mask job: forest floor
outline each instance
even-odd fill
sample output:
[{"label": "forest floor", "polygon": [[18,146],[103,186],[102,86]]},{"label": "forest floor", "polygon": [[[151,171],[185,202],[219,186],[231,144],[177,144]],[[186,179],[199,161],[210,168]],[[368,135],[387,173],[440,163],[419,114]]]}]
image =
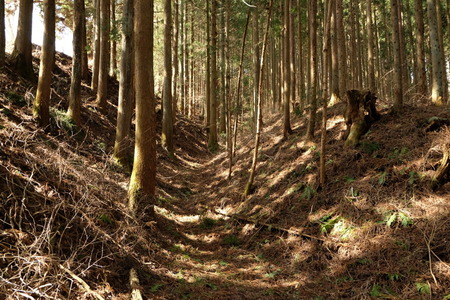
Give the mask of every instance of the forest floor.
[{"label": "forest floor", "polygon": [[450,119],[450,110],[409,102],[400,113],[391,112],[384,101],[378,101],[382,118],[374,124],[356,149],[344,149],[341,137],[345,128],[341,104],[328,110],[328,137],[326,158],[327,184],[318,189],[319,139],[315,143],[304,143],[305,117],[292,115],[293,134],[282,140],[282,123],[278,114],[266,115],[254,192],[244,200],[241,195],[248,177],[253,143],[249,126],[241,124],[232,175],[228,180],[228,158],[224,146],[215,153],[207,151],[207,139],[199,120],[189,120],[178,114],[175,128],[176,155],[170,156],[158,146],[157,190],[153,215],[145,207],[134,218],[127,209],[127,188],[129,172],[111,159],[114,141],[117,82],[110,80],[110,108],[106,117],[98,112],[94,103],[95,97],[86,84],[83,88],[83,127],[75,128],[64,116],[70,79],[70,61],[59,53],[53,86],[51,126],[45,131],[36,127],[31,114],[31,104],[36,87],[5,68],[0,77],[0,299],[129,299],[129,270],[137,269],[143,295],[150,299],[450,299],[450,186],[448,174],[441,186],[431,189],[431,181],[440,163],[444,149],[450,146],[450,129],[441,125]]}]

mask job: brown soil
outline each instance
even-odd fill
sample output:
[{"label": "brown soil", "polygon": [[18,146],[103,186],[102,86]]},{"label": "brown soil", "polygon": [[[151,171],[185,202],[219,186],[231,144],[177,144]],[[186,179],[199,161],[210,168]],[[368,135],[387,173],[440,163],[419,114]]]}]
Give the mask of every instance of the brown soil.
[{"label": "brown soil", "polygon": [[84,125],[77,130],[63,119],[70,80],[70,59],[59,54],[52,99],[52,123],[46,132],[37,128],[32,119],[30,104],[36,88],[6,68],[0,75],[0,246],[0,299],[94,299],[93,293],[85,290],[61,265],[70,270],[86,282],[90,289],[106,299],[128,299],[130,291],[128,274],[132,267],[138,270],[143,295],[149,299],[442,299],[450,295],[450,185],[447,178],[435,189],[430,189],[431,181],[442,157],[443,145],[450,145],[449,130],[446,126],[429,127],[431,117],[450,118],[449,110],[435,107],[407,106],[398,114],[382,108],[382,119],[374,124],[356,149],[345,149],[340,138],[344,130],[341,104],[328,109],[327,184],[319,189],[317,182],[320,153],[317,146],[304,144],[305,118],[293,116],[294,133],[286,140],[282,140],[282,125],[279,115],[266,116],[254,193],[245,200],[241,197],[251,163],[252,138],[246,127],[240,130],[232,177],[228,181],[228,158],[224,148],[213,154],[207,151],[206,137],[200,123],[178,115],[176,125],[176,155],[170,158],[161,147],[158,153],[158,185],[154,217],[144,208],[135,219],[126,208],[128,174],[111,160],[114,135],[117,83],[110,81],[110,108],[106,117],[99,114],[93,102],[95,97],[86,84],[83,90],[84,105],[82,113]]}]

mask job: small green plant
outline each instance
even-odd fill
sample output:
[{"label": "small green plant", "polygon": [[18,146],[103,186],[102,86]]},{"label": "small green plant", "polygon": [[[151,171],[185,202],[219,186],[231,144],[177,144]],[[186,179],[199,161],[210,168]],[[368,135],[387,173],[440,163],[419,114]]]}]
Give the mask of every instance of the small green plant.
[{"label": "small green plant", "polygon": [[27,102],[23,96],[11,91],[7,93],[7,97],[11,102],[12,103],[18,106],[23,107],[27,105]]},{"label": "small green plant", "polygon": [[404,248],[405,250],[409,251],[410,247],[410,245],[406,242],[401,240],[397,240],[396,239],[395,244]]},{"label": "small green plant", "polygon": [[375,297],[375,298],[379,297],[382,293],[381,292],[381,288],[378,284],[374,284],[371,289],[370,294],[371,297]]},{"label": "small green plant", "polygon": [[378,182],[379,185],[384,185],[386,183],[388,176],[388,172],[385,171],[383,172],[379,175]]},{"label": "small green plant", "polygon": [[182,252],[182,249],[180,245],[174,244],[170,249],[171,252],[175,252],[177,253]]},{"label": "small green plant", "polygon": [[211,218],[203,218],[202,222],[200,226],[200,227],[205,229],[209,229],[215,226],[217,222],[217,221]]},{"label": "small green plant", "polygon": [[400,280],[401,276],[400,274],[396,273],[387,273],[386,275],[390,281],[396,281]]},{"label": "small green plant", "polygon": [[360,259],[356,262],[359,264],[364,265],[372,263],[372,260],[371,260],[367,258],[363,258],[361,259]]},{"label": "small green plant", "polygon": [[424,283],[420,282],[415,284],[416,286],[417,291],[421,294],[431,294],[431,290],[429,285],[428,283]]},{"label": "small green plant", "polygon": [[113,223],[112,219],[110,218],[111,217],[105,214],[101,214],[103,215],[99,215],[98,218],[101,221],[105,223],[109,224]]},{"label": "small green plant", "polygon": [[332,215],[325,215],[319,220],[320,224],[321,231],[324,233],[330,232],[333,228],[335,224],[339,221],[340,218],[338,217],[334,217],[334,219]]},{"label": "small green plant", "polygon": [[219,265],[222,266],[226,266],[229,264],[227,262],[223,261],[219,261]]},{"label": "small green plant", "polygon": [[389,159],[402,161],[407,155],[409,152],[410,151],[408,147],[404,147],[400,148],[394,148],[392,152],[388,157]]},{"label": "small green plant", "polygon": [[163,284],[155,284],[152,286],[151,287],[149,291],[152,293],[153,293],[157,292],[160,288],[164,286]]},{"label": "small green plant", "polygon": [[393,227],[391,226],[397,222],[399,222],[403,227],[407,227],[413,224],[412,218],[402,212],[401,212],[390,211],[385,214],[385,217],[382,223],[384,223],[389,227]]},{"label": "small green plant", "polygon": [[271,272],[267,273],[264,275],[266,278],[270,278],[271,279],[275,278],[276,275],[279,274],[280,270],[278,270]]},{"label": "small green plant", "polygon": [[417,180],[421,180],[422,178],[422,176],[418,173],[414,171],[410,171],[409,174],[409,178],[408,182],[410,185],[414,185],[415,184]]},{"label": "small green plant", "polygon": [[240,245],[240,241],[238,237],[234,235],[228,235],[223,238],[223,243],[230,246],[236,246]]},{"label": "small green plant", "polygon": [[70,119],[65,112],[56,108],[52,107],[50,107],[50,114],[51,118],[55,121],[56,125],[60,128],[71,134],[75,134],[76,132],[76,125],[73,120]]},{"label": "small green plant", "polygon": [[361,142],[360,145],[361,150],[365,153],[369,154],[373,154],[373,153],[381,148],[381,146],[380,144],[375,142],[371,143],[367,142]]},{"label": "small green plant", "polygon": [[316,190],[312,187],[310,185],[306,185],[303,192],[302,193],[301,198],[304,199],[309,200],[316,194]]},{"label": "small green plant", "polygon": [[348,176],[344,176],[343,178],[344,182],[349,183],[351,183],[355,181],[356,179],[352,177]]}]

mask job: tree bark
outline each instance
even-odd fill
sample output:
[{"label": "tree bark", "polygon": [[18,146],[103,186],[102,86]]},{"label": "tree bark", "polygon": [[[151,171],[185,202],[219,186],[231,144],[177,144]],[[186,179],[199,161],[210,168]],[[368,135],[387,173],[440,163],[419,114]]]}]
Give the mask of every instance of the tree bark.
[{"label": "tree bark", "polygon": [[434,0],[427,0],[427,11],[429,23],[430,49],[431,48],[432,75],[431,82],[431,93],[432,91],[431,99],[432,103],[436,105],[444,105],[445,101],[444,96],[444,82],[442,69],[441,65],[445,60],[442,59],[443,57],[440,50],[438,32],[436,16],[436,8]]},{"label": "tree bark", "polygon": [[111,31],[110,36],[111,34],[110,43],[110,59],[109,76],[113,78],[116,78],[117,63],[117,40],[116,33],[117,35],[116,16],[116,5],[115,0],[110,0],[110,27]]},{"label": "tree bark", "polygon": [[208,146],[210,150],[216,150],[218,146],[217,135],[217,119],[216,115],[217,93],[217,25],[216,21],[217,9],[217,0],[211,0],[211,48],[210,52],[211,58],[211,63],[210,68],[211,76],[210,81],[211,79],[210,94],[211,92],[210,101],[210,128],[208,138]]},{"label": "tree bark", "polygon": [[173,155],[174,151],[173,137],[172,100],[172,31],[172,15],[171,0],[165,0],[164,3],[164,81],[163,104],[163,112],[162,127],[161,140],[162,144],[168,151],[169,155]]},{"label": "tree bark", "polygon": [[332,7],[332,11],[331,22],[330,26],[332,30],[331,43],[331,64],[332,68],[331,91],[330,105],[334,105],[340,101],[339,84],[339,79],[338,56],[337,32],[336,11],[336,3],[334,0]]},{"label": "tree bark", "polygon": [[344,19],[343,21],[344,15],[343,0],[336,0],[336,15],[337,37],[338,53],[339,61],[338,59],[339,69],[339,87],[340,97],[342,97],[347,89],[347,62],[346,43],[345,34]]},{"label": "tree bark", "polygon": [[37,119],[39,126],[46,127],[49,123],[49,107],[51,92],[52,73],[54,65],[55,43],[55,0],[45,0],[44,5],[44,33],[40,64],[38,84],[36,96],[33,107],[33,114],[35,119]]},{"label": "tree bark", "polygon": [[320,184],[323,188],[325,186],[326,176],[325,164],[326,150],[326,135],[327,115],[328,91],[328,86],[327,82],[333,75],[328,71],[330,70],[328,66],[329,62],[329,57],[328,52],[330,48],[331,42],[330,32],[332,13],[334,9],[333,0],[329,0],[326,6],[326,16],[324,30],[324,41],[322,50],[324,59],[323,68],[323,83],[322,81],[323,89],[322,98],[323,102],[322,123],[321,137],[320,148],[320,170],[319,174],[320,180]]},{"label": "tree bark", "polygon": [[374,46],[373,32],[372,13],[372,0],[367,0],[366,5],[367,5],[366,10],[366,24],[368,39],[368,68],[369,88],[371,92],[376,93],[377,88],[376,87],[375,75],[375,71]]},{"label": "tree bark", "polygon": [[32,43],[31,39],[32,35],[32,22],[33,4],[33,0],[20,0],[19,11],[19,18],[17,30],[17,34],[14,46],[14,49],[11,56],[12,65],[21,76],[27,79],[34,81],[35,77],[33,70],[32,59]]},{"label": "tree bark", "polygon": [[87,43],[86,22],[86,16],[85,1],[82,1],[82,5],[81,9],[82,19],[83,24],[82,25],[82,54],[81,71],[82,75],[81,76],[83,80],[88,80],[89,76],[88,58],[87,47]]},{"label": "tree bark", "polygon": [[173,52],[172,75],[172,103],[173,123],[175,123],[176,115],[178,108],[178,87],[179,65],[179,58],[178,54],[179,40],[179,28],[180,24],[179,19],[179,10],[180,6],[179,4],[179,0],[175,0],[174,5],[175,5],[174,9],[173,32]]},{"label": "tree bark", "polygon": [[91,88],[93,91],[97,91],[98,85],[99,70],[100,60],[100,40],[101,32],[100,15],[101,7],[100,9],[100,4],[102,0],[93,0],[95,9],[95,22],[94,29],[95,33],[94,48],[94,53],[93,68],[92,75]]},{"label": "tree bark", "polygon": [[133,26],[134,14],[133,10],[134,0],[125,0],[123,5],[122,36],[122,43],[121,48],[122,50],[120,64],[120,75],[118,101],[118,108],[116,132],[114,150],[113,156],[119,164],[127,170],[131,170],[131,141],[130,137],[131,125],[134,101],[133,74],[134,55],[133,40]]},{"label": "tree bark", "polygon": [[129,190],[129,209],[134,212],[143,201],[150,201],[154,196],[156,181],[156,122],[154,90],[153,51],[153,21],[154,15],[153,4],[153,0],[136,0],[134,9],[135,57],[136,62],[134,67],[136,86],[136,130],[135,147],[133,169],[130,181]]},{"label": "tree bark", "polygon": [[100,0],[101,5],[100,20],[101,27],[100,42],[99,72],[98,79],[98,85],[96,103],[100,109],[103,114],[107,114],[107,94],[108,88],[107,86],[108,82],[110,46],[109,42],[110,26],[110,0]]},{"label": "tree bark", "polygon": [[292,131],[290,124],[290,113],[291,95],[292,97],[291,88],[291,79],[290,75],[291,73],[290,66],[291,68],[290,57],[290,5],[292,0],[288,0],[284,2],[283,11],[283,23],[284,23],[282,36],[283,44],[282,77],[283,109],[284,107],[283,113],[284,122],[283,131],[283,137],[287,138]]},{"label": "tree bark", "polygon": [[253,113],[253,123],[256,129],[257,115],[257,106],[259,94],[258,91],[259,82],[260,62],[260,58],[259,35],[259,14],[257,5],[253,8],[252,25],[252,33],[253,55]]},{"label": "tree bark", "polygon": [[6,43],[5,30],[5,0],[0,0],[0,67],[3,67],[5,64],[5,47]]},{"label": "tree bark", "polygon": [[417,93],[424,97],[427,93],[427,85],[425,65],[425,53],[424,44],[425,46],[424,37],[424,27],[423,4],[423,0],[415,0],[415,30],[416,44],[415,42],[416,50],[416,55],[415,57],[417,66],[415,74],[417,89]]},{"label": "tree bark", "polygon": [[220,66],[221,64],[220,71],[220,79],[221,83],[220,96],[220,106],[219,127],[219,133],[226,133],[226,74],[226,70],[225,65],[226,67],[225,46],[225,5],[223,0],[221,1],[220,22],[221,26],[220,33]]},{"label": "tree bark", "polygon": [[309,16],[310,28],[309,33],[310,49],[310,55],[309,53],[310,60],[309,64],[310,68],[310,80],[309,84],[310,88],[310,97],[311,101],[310,105],[306,135],[306,140],[311,141],[313,140],[314,136],[316,118],[317,102],[317,81],[316,77],[317,69],[317,25],[315,17],[317,13],[317,0],[313,0],[309,2]]},{"label": "tree bark", "polygon": [[82,42],[81,44],[82,36],[82,19],[83,17],[81,7],[83,0],[74,0],[74,11],[73,34],[73,42],[72,75],[69,96],[69,105],[67,113],[68,117],[79,127],[81,123],[81,70]]},{"label": "tree bark", "polygon": [[401,57],[399,25],[398,12],[398,4],[397,0],[390,0],[391,6],[391,15],[392,37],[392,41],[394,61],[394,73],[393,71],[394,78],[393,82],[394,88],[394,95],[393,104],[395,109],[397,109],[403,105],[403,95],[402,66]]}]

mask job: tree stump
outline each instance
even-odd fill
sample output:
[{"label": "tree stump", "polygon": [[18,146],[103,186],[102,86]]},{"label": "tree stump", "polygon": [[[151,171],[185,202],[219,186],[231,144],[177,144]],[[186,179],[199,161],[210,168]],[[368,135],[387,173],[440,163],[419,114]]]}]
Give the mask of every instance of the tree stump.
[{"label": "tree stump", "polygon": [[377,98],[375,94],[368,90],[347,90],[347,104],[345,114],[345,119],[347,127],[344,137],[346,147],[354,147],[358,144],[361,137],[363,135],[368,131],[373,122],[380,119],[380,114],[377,112],[375,104]]}]

